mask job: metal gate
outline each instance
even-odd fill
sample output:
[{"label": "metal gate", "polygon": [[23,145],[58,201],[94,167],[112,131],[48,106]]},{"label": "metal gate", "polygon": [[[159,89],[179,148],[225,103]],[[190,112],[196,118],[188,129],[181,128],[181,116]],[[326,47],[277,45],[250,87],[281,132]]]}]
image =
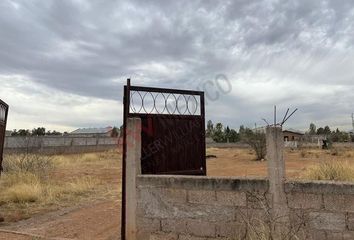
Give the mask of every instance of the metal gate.
[{"label": "metal gate", "polygon": [[137,117],[141,119],[142,125],[141,140],[142,138],[141,167],[143,174],[169,174],[192,175],[206,175],[205,144],[205,124],[204,101],[204,93],[197,91],[131,86],[129,82],[124,89],[124,124],[127,118]]},{"label": "metal gate", "polygon": [[6,127],[8,111],[8,105],[0,99],[0,175],[2,170],[3,151],[5,138],[6,132]]},{"label": "metal gate", "polygon": [[124,127],[123,162],[122,213],[122,240],[125,240],[125,171],[127,144],[126,141],[126,124],[128,118],[136,117],[141,119],[142,126],[141,137],[142,144],[141,161],[141,169],[143,174],[163,174],[186,175],[206,175],[205,122],[204,92],[196,91],[174,89],[143,87],[130,85],[130,79],[128,79],[127,84],[124,88]]}]

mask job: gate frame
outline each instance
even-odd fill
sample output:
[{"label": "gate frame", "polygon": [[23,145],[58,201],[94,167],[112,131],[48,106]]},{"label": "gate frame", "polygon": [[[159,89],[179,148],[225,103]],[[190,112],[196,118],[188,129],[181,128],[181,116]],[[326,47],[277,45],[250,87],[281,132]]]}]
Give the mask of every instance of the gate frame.
[{"label": "gate frame", "polygon": [[[195,116],[194,114],[187,115],[170,113],[166,114],[144,113],[146,114],[138,113],[130,113],[130,92],[133,91],[156,92],[160,93],[173,94],[200,96],[200,102],[199,100],[200,110],[200,114],[197,115],[201,117],[201,127],[203,130],[204,141],[202,141],[203,146],[202,147],[204,154],[204,160],[206,155],[205,148],[206,150],[205,135],[205,105],[204,92],[200,91],[187,90],[175,89],[161,88],[147,87],[135,86],[131,86],[131,81],[128,77],[127,83],[124,87],[123,104],[123,147],[122,170],[122,195],[121,218],[121,240],[126,240],[126,176],[126,172],[127,142],[127,119],[130,117],[139,117],[143,115],[149,115],[162,116],[160,117],[171,115],[182,117]],[[203,175],[206,175],[206,162],[204,162],[203,170]],[[154,107],[156,106],[154,102]],[[189,173],[193,174],[194,172]],[[144,104],[142,100],[142,104]]]},{"label": "gate frame", "polygon": [[0,105],[5,107],[5,117],[4,122],[0,120],[0,124],[4,126],[3,141],[1,138],[0,141],[0,147],[1,151],[0,160],[0,176],[3,169],[2,166],[3,158],[3,154],[5,141],[6,133],[7,122],[9,107],[9,105],[2,100],[0,98]]}]

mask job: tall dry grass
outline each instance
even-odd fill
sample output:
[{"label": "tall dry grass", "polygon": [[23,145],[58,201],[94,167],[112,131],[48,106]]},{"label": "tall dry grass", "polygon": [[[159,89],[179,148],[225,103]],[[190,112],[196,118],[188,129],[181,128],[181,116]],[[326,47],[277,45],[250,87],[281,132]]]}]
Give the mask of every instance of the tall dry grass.
[{"label": "tall dry grass", "polygon": [[99,154],[82,154],[62,156],[51,156],[36,154],[15,154],[5,156],[4,161],[4,171],[0,179],[0,205],[19,203],[20,204],[28,203],[51,204],[67,199],[73,199],[90,193],[95,191],[95,187],[101,183],[93,177],[88,176],[78,177],[73,176],[69,179],[55,180],[51,179],[51,173],[63,166],[70,167],[82,165],[84,163],[99,161]]},{"label": "tall dry grass", "polygon": [[327,161],[323,162],[318,165],[312,166],[306,169],[304,175],[303,173],[303,178],[307,179],[316,180],[322,180],[345,181],[354,181],[354,166],[353,164],[346,161],[337,161],[331,160],[333,161]]}]

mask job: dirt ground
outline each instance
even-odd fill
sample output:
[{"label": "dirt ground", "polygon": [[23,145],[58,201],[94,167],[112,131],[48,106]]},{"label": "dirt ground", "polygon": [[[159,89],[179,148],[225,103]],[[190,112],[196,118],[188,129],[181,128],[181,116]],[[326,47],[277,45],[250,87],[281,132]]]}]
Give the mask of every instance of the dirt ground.
[{"label": "dirt ground", "polygon": [[[207,160],[207,171],[209,176],[220,176],[265,177],[267,176],[267,161],[255,161],[255,155],[251,149],[246,149],[226,148],[222,149],[214,148],[207,149],[207,154],[215,155],[217,157]],[[286,149],[284,155],[286,170],[286,175],[288,179],[296,179],[303,178],[303,175],[307,168],[314,166],[326,161],[342,161],[352,163],[354,164],[354,149],[348,149],[342,148],[344,149],[321,150],[323,149],[302,149],[296,150]]]},{"label": "dirt ground", "polygon": [[[85,206],[68,208],[53,212],[48,213],[15,223],[9,226],[1,228],[0,233],[0,240],[7,239],[38,239],[36,236],[41,236],[45,239],[86,239],[109,240],[116,240],[120,239],[120,202],[118,199],[114,201],[92,203]],[[15,234],[1,233],[1,230],[12,232],[20,232],[25,235]]]},{"label": "dirt ground", "polygon": [[[94,164],[93,165],[87,164],[75,170],[71,169],[61,172],[55,172],[54,176],[63,178],[75,175],[93,175],[103,180],[107,183],[107,191],[111,191],[111,194],[89,197],[85,202],[74,203],[70,206],[59,207],[59,210],[44,209],[28,219],[15,222],[6,222],[0,225],[0,240],[11,240],[15,239],[24,240],[47,239],[84,239],[107,240],[120,239],[120,209],[121,205],[119,192],[121,175],[121,160],[119,152],[116,156],[117,161],[113,161],[114,165],[102,168]],[[267,162],[254,161],[255,156],[251,150],[247,149],[222,149],[212,148],[207,150],[207,153],[216,156],[207,160],[207,170],[209,176],[266,176],[266,172]],[[328,160],[349,161],[354,163],[354,150],[349,149],[337,151],[326,151],[315,149],[305,149],[301,150],[286,150],[285,155],[288,178],[301,178],[302,174],[308,167],[319,163]]]}]

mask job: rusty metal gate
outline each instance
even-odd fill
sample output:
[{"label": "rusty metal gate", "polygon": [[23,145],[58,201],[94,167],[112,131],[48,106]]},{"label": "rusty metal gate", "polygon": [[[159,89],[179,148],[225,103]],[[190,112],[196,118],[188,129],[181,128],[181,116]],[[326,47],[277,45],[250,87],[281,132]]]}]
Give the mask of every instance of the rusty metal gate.
[{"label": "rusty metal gate", "polygon": [[5,138],[6,132],[6,127],[8,111],[8,105],[0,99],[0,175],[2,170],[3,151]]},{"label": "rusty metal gate", "polygon": [[141,169],[143,174],[163,174],[186,175],[206,175],[205,125],[204,92],[196,91],[174,89],[143,87],[130,85],[130,79],[124,87],[124,120],[123,168],[122,209],[122,240],[126,239],[125,238],[125,166],[127,146],[126,145],[126,124],[128,118],[136,117],[141,119],[142,126],[141,137],[142,144],[141,149]]}]

